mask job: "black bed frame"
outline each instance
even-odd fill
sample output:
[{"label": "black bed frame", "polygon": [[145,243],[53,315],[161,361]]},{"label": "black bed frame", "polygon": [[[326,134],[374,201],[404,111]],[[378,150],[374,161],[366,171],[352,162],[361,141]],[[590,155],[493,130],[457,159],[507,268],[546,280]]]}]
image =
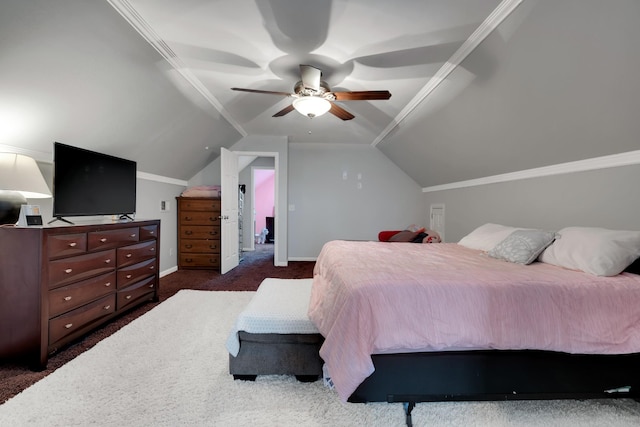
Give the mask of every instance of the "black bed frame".
[{"label": "black bed frame", "polygon": [[[349,398],[349,402],[404,402],[407,426],[412,426],[411,412],[416,403],[434,401],[511,400],[553,399],[629,398],[640,400],[640,353],[617,355],[590,355],[531,350],[477,350],[465,351],[383,354],[372,355],[375,370],[373,374],[364,380]],[[640,258],[624,271],[640,275]]]}]

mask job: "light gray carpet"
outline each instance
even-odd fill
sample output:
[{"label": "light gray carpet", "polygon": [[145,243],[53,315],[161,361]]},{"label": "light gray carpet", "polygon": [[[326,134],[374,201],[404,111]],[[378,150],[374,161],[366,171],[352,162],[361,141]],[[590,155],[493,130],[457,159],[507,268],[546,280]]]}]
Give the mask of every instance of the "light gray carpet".
[{"label": "light gray carpet", "polygon": [[[304,385],[289,377],[279,376],[259,377],[255,383],[234,381],[228,372],[225,342],[236,316],[253,296],[254,292],[216,292],[183,290],[12,399],[0,406],[0,426],[295,426],[404,426],[403,405],[385,403],[363,404],[341,403],[334,392],[325,388],[321,381]],[[414,426],[640,426],[640,403],[625,399],[593,401],[543,401],[447,403],[419,403],[413,411]]]}]

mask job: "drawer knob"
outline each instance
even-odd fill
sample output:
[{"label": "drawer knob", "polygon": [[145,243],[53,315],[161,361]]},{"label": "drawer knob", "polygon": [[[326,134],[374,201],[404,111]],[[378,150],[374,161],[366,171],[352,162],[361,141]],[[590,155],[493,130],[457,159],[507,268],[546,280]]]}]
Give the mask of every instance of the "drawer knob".
[{"label": "drawer knob", "polygon": [[69,301],[73,298],[70,296],[66,296],[65,298],[64,296],[64,301]]},{"label": "drawer knob", "polygon": [[104,306],[105,311],[106,310],[109,310],[111,306],[109,305],[108,305]]},{"label": "drawer knob", "polygon": [[73,323],[69,323],[64,326],[66,329],[70,329],[73,325]]},{"label": "drawer knob", "polygon": [[154,235],[155,233],[155,231],[150,231],[149,233],[150,235]]},{"label": "drawer knob", "polygon": [[126,258],[129,258],[133,255],[130,253],[128,254],[126,254]]},{"label": "drawer knob", "polygon": [[154,270],[155,266],[153,265],[149,267],[151,269],[149,270]]},{"label": "drawer knob", "polygon": [[125,276],[127,277],[125,278],[129,279],[133,276],[130,274],[129,274]]},{"label": "drawer knob", "polygon": [[136,234],[134,233],[130,235],[131,238],[135,238],[136,236]]},{"label": "drawer knob", "polygon": [[185,231],[186,236],[187,235],[189,235],[193,234],[192,231],[189,230]]},{"label": "drawer knob", "polygon": [[193,262],[193,259],[189,258],[186,258],[185,261],[188,262]]},{"label": "drawer knob", "polygon": [[106,282],[104,286],[106,287],[110,287],[111,286],[111,282]]},{"label": "drawer knob", "polygon": [[187,244],[186,246],[185,244],[185,248],[190,249],[193,247],[191,244]]},{"label": "drawer knob", "polygon": [[132,296],[130,295],[128,295],[124,298],[128,300],[132,298]]},{"label": "drawer knob", "polygon": [[107,238],[102,238],[101,237],[100,242],[105,243],[107,240]]},{"label": "drawer knob", "polygon": [[154,284],[150,284],[149,287],[150,288],[154,288]]},{"label": "drawer knob", "polygon": [[64,270],[66,274],[70,274],[73,270],[74,269],[69,268]]},{"label": "drawer knob", "polygon": [[151,250],[149,251],[154,252],[155,251],[155,247],[153,247],[149,249]]},{"label": "drawer knob", "polygon": [[105,262],[107,264],[109,264],[111,261],[111,259],[106,259]]},{"label": "drawer knob", "polygon": [[187,216],[183,219],[186,221],[191,221],[192,219],[191,217]]},{"label": "drawer knob", "polygon": [[72,248],[78,245],[77,244],[76,242],[71,242],[70,244],[69,242],[69,247],[73,247]]}]

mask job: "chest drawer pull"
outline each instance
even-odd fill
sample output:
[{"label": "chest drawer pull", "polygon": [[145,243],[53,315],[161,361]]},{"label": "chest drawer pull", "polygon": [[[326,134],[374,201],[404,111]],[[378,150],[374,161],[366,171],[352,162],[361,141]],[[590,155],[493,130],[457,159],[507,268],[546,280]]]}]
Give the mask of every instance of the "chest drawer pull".
[{"label": "chest drawer pull", "polygon": [[190,249],[194,247],[190,244],[188,244],[184,246],[188,249]]},{"label": "chest drawer pull", "polygon": [[73,247],[77,246],[77,243],[75,242],[70,242],[68,246],[73,248]]},{"label": "chest drawer pull", "polygon": [[111,286],[111,282],[108,282],[103,285],[106,287],[110,287]]},{"label": "chest drawer pull", "polygon": [[125,278],[129,279],[133,276],[130,274],[129,274],[125,276],[127,277]]},{"label": "chest drawer pull", "polygon": [[65,298],[64,296],[64,301],[69,301],[73,298],[70,296],[66,296]]},{"label": "chest drawer pull", "polygon": [[153,265],[152,264],[149,268],[150,270],[154,270],[155,266]]},{"label": "chest drawer pull", "polygon": [[101,237],[100,242],[105,243],[107,240],[107,238],[102,238]]},{"label": "chest drawer pull", "polygon": [[73,325],[73,323],[68,323],[67,325],[66,323],[64,327],[67,329],[70,329]]},{"label": "chest drawer pull", "polygon": [[192,235],[193,233],[192,231],[188,230],[184,232],[186,233],[184,234],[188,235]]},{"label": "chest drawer pull", "polygon": [[73,270],[74,269],[69,268],[64,270],[66,274],[70,274]]},{"label": "chest drawer pull", "polygon": [[154,288],[154,284],[150,284],[149,287],[150,288]]},{"label": "chest drawer pull", "polygon": [[105,311],[106,310],[109,310],[111,306],[109,305],[107,305],[103,307]]},{"label": "chest drawer pull", "polygon": [[151,250],[149,251],[154,252],[155,251],[155,247],[153,247],[149,249]]},{"label": "chest drawer pull", "polygon": [[129,253],[125,255],[126,258],[130,258],[133,256],[131,255],[133,254]]},{"label": "chest drawer pull", "polygon": [[107,264],[109,264],[111,261],[111,259],[106,259],[105,262]]},{"label": "chest drawer pull", "polygon": [[132,298],[132,295],[128,295],[124,298],[128,300]]},{"label": "chest drawer pull", "polygon": [[134,233],[130,235],[131,238],[135,238],[136,236],[136,234]]}]

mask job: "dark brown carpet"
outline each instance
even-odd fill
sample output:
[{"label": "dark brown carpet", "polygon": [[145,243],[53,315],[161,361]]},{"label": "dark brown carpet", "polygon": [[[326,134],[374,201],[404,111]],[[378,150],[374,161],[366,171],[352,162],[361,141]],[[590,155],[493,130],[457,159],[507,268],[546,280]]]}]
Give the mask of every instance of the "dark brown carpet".
[{"label": "dark brown carpet", "polygon": [[156,303],[147,303],[128,312],[49,357],[47,370],[40,372],[31,372],[22,360],[0,360],[0,404],[4,402],[90,348],[122,327],[182,289],[218,291],[255,291],[264,278],[312,278],[315,262],[289,262],[288,267],[274,267],[273,262],[273,245],[266,245],[256,245],[256,251],[245,253],[245,257],[238,267],[224,275],[208,270],[180,270],[161,278],[159,292],[160,302]]}]

